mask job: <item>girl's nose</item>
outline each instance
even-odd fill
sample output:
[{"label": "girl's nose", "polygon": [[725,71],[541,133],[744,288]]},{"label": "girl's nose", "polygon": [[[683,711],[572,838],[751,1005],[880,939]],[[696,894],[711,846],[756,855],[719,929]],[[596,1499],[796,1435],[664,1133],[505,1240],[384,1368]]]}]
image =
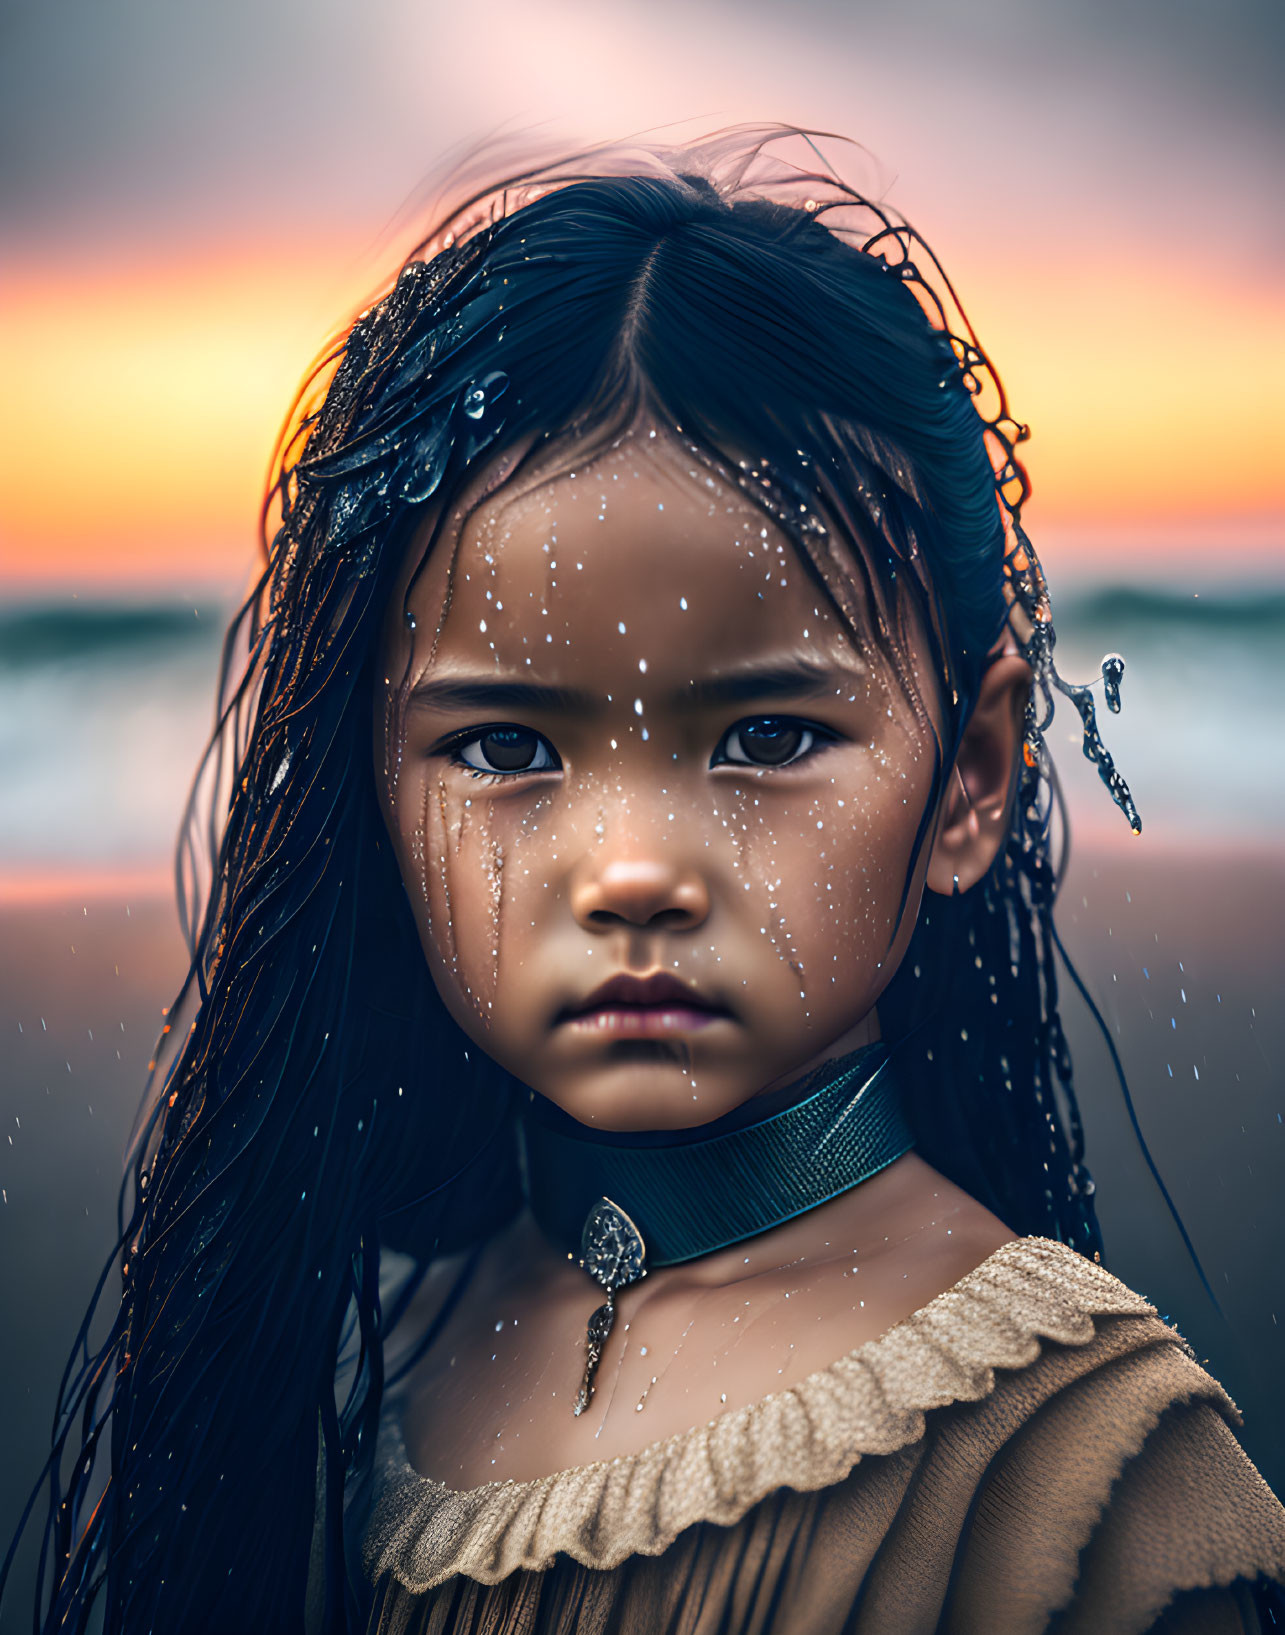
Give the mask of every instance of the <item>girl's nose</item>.
[{"label": "girl's nose", "polygon": [[615,859],[594,862],[571,886],[570,903],[577,922],[587,930],[604,930],[621,924],[652,929],[686,930],[700,925],[710,913],[710,897],[704,880],[698,872],[657,859]]}]

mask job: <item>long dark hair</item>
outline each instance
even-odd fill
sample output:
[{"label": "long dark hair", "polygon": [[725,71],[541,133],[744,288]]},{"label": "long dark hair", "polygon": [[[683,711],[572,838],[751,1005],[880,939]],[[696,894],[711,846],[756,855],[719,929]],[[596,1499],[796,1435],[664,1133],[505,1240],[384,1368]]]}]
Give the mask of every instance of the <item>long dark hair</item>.
[{"label": "long dark hair", "polygon": [[[60,1391],[36,1627],[80,1632],[104,1590],[107,1632],[301,1630],[320,1469],[326,1631],[363,1628],[360,1577],[344,1559],[344,1483],[369,1468],[384,1382],[377,1272],[381,1243],[409,1248],[419,1261],[495,1228],[515,1206],[510,1090],[446,1014],[429,977],[377,804],[371,729],[377,631],[407,546],[431,499],[443,515],[481,465],[562,440],[578,451],[604,445],[647,412],[774,516],[835,608],[854,625],[853,571],[875,625],[861,630],[899,664],[909,616],[929,631],[943,714],[934,797],[952,763],[990,652],[1007,626],[1036,671],[1011,831],[987,879],[955,899],[924,897],[908,953],[879,1004],[884,1034],[899,1040],[908,1109],[921,1153],[1021,1232],[1053,1235],[1091,1253],[1101,1249],[1056,998],[1050,774],[1041,736],[1057,679],[1047,595],[1019,514],[1027,486],[1002,389],[929,250],[903,222],[838,179],[804,133],[753,130],[677,151],[601,150],[480,187],[447,208],[384,295],[354,322],[320,364],[283,439],[266,519],[264,574],[228,633],[218,728],[202,768],[179,861],[192,964],[161,1041],[122,1190],[116,1262],[124,1294],[109,1336],[91,1355],[87,1320]],[[335,1404],[335,1356],[348,1310],[355,1307],[362,1354],[346,1404]],[[1132,820],[1137,816],[1097,737],[1087,692],[1067,687],[1085,720],[1087,749]],[[110,1425],[110,1474],[93,1480]]]}]

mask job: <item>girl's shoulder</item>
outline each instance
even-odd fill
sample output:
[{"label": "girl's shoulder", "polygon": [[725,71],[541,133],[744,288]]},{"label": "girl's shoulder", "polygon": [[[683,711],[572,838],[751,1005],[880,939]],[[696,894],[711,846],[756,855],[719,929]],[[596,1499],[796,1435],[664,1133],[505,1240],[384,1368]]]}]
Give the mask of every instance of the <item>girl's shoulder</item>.
[{"label": "girl's shoulder", "polygon": [[[506,1481],[457,1491],[417,1473],[407,1458],[394,1402],[384,1418],[362,1555],[369,1580],[422,1596],[456,1575],[495,1585],[519,1570],[548,1570],[560,1556],[600,1573],[664,1551],[698,1522],[733,1529],[786,1490],[844,1515],[843,1538],[880,1530],[863,1548],[867,1562],[898,1549],[894,1522],[914,1481],[915,1537],[945,1546],[969,1517],[980,1549],[951,1567],[960,1595],[972,1583],[983,1598],[996,1572],[1029,1577],[1031,1559],[1057,1563],[1069,1594],[1088,1540],[1104,1537],[1102,1574],[1116,1593],[1112,1551],[1135,1554],[1143,1538],[1162,1578],[1168,1549],[1193,1549],[1193,1536],[1207,1540],[1207,1583],[1285,1569],[1285,1515],[1227,1428],[1240,1420],[1232,1402],[1150,1304],[1093,1262],[1056,1241],[1023,1238],[1003,1245],[966,1276],[888,1331],[786,1389],[623,1457],[575,1466],[532,1481]],[[871,1504],[871,1483],[906,1489]],[[1105,1534],[1100,1524],[1110,1502],[1114,1521]]]}]

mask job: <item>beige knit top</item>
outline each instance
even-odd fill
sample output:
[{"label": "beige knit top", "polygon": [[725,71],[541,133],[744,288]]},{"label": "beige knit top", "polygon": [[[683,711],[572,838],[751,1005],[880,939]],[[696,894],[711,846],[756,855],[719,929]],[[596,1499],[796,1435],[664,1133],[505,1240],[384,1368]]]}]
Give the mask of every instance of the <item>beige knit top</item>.
[{"label": "beige knit top", "polygon": [[663,1635],[895,1635],[919,1630],[1001,1635],[1021,1632],[1258,1631],[1250,1583],[1261,1576],[1285,1582],[1285,1512],[1235,1441],[1236,1407],[1149,1304],[1095,1264],[1056,1242],[1027,1238],[1006,1244],[950,1289],[887,1332],[795,1385],[626,1457],[458,1492],[419,1474],[408,1464],[395,1396],[386,1407],[359,1549],[372,1598],[369,1635],[565,1635],[575,1632]]}]

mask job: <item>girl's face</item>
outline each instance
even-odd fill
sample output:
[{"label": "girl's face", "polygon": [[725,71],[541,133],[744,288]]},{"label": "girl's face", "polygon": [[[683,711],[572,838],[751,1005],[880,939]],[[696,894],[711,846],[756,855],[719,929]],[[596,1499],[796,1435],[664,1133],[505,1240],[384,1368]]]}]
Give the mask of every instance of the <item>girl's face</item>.
[{"label": "girl's face", "polygon": [[[874,1006],[914,927],[929,845],[897,922],[934,765],[934,737],[872,644],[855,646],[776,526],[665,436],[642,429],[582,469],[508,485],[464,519],[456,512],[401,607],[421,546],[412,550],[385,629],[376,743],[385,813],[436,987],[457,1021],[488,1056],[583,1123],[616,1130],[683,1127],[708,1122],[823,1059],[877,1037]],[[924,700],[936,697],[924,653],[908,654]]]}]

